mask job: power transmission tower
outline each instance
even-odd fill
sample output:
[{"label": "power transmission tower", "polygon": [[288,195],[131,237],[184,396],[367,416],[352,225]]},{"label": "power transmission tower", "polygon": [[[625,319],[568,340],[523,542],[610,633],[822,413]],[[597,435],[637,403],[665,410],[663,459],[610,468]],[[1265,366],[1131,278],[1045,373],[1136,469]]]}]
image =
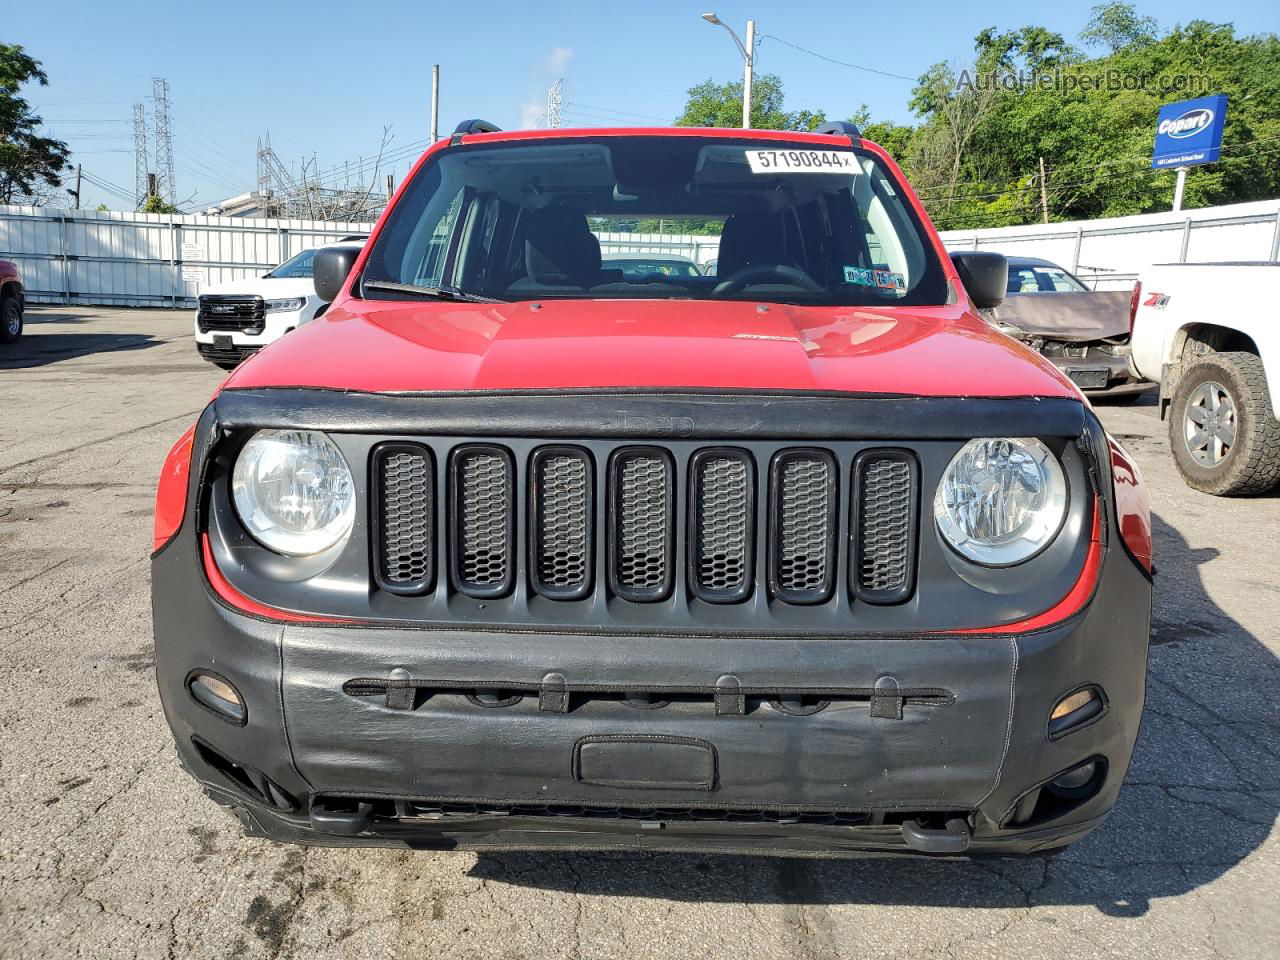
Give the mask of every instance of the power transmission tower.
[{"label": "power transmission tower", "polygon": [[563,78],[556,81],[550,88],[547,95],[546,122],[548,128],[559,128],[562,124],[562,115],[561,110],[562,106]]},{"label": "power transmission tower", "polygon": [[135,167],[135,209],[141,209],[146,200],[148,184],[148,149],[145,116],[145,109],[143,103],[135,103],[133,107],[133,124]]},{"label": "power transmission tower", "polygon": [[155,136],[155,153],[158,181],[157,192],[169,205],[176,205],[177,194],[174,176],[174,161],[172,140],[168,81],[163,78],[153,78],[153,89]]}]

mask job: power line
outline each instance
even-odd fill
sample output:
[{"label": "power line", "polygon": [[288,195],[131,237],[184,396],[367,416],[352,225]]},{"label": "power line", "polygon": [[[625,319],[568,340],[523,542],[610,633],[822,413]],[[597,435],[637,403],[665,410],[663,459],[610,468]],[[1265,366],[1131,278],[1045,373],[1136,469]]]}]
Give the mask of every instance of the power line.
[{"label": "power line", "polygon": [[762,34],[760,40],[771,39],[806,54],[830,63],[873,74],[917,83],[918,77],[911,77],[869,67],[859,64],[840,60],[818,53],[773,35]]},{"label": "power line", "polygon": [[643,119],[656,120],[665,124],[670,122],[668,118],[645,114],[626,111],[622,111],[610,108],[595,106],[572,101],[566,101],[564,106],[583,108],[590,111],[595,111],[607,114],[614,114],[626,117],[633,117]]}]

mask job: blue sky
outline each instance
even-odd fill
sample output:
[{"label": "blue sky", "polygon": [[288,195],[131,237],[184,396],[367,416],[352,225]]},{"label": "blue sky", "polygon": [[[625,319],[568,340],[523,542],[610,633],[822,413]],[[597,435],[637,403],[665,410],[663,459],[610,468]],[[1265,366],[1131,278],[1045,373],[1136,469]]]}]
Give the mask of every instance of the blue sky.
[{"label": "blue sky", "polygon": [[[1006,29],[1036,23],[1075,37],[1087,17],[1088,4],[1030,4],[1005,0],[897,5],[805,0],[777,3],[712,0],[543,0],[539,2],[267,2],[173,3],[75,0],[32,16],[7,18],[3,41],[20,43],[45,66],[51,84],[26,91],[54,135],[67,140],[85,169],[131,194],[134,176],[131,106],[143,100],[150,116],[151,77],[170,80],[179,200],[193,210],[254,187],[256,139],[266,133],[286,164],[314,156],[322,171],[377,154],[384,126],[390,126],[397,181],[429,133],[430,65],[441,64],[441,129],[477,115],[505,127],[530,126],[541,113],[548,85],[558,76],[565,77],[565,121],[577,125],[641,124],[673,119],[682,109],[687,88],[710,77],[721,81],[741,77],[741,58],[728,35],[698,17],[710,8],[741,33],[748,16],[758,21],[757,69],[782,75],[790,108],[824,109],[830,118],[846,117],[864,101],[875,117],[907,121],[911,82],[828,63],[778,42],[784,40],[829,57],[912,78],[937,60],[967,60],[975,33],[988,25]],[[1164,27],[1200,17],[1234,23],[1241,34],[1280,30],[1275,0],[1222,0],[1211,7],[1189,0],[1137,4]],[[85,202],[126,206],[109,192],[86,184]]]}]

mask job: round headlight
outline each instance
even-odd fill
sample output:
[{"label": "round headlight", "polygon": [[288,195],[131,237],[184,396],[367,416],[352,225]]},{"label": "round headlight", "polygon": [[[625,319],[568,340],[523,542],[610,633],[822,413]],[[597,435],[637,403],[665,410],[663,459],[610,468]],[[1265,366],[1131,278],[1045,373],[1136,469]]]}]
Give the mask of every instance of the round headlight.
[{"label": "round headlight", "polygon": [[954,457],[943,474],[933,501],[936,523],[945,540],[964,557],[987,566],[1007,566],[1029,559],[1051,542],[1060,528],[1066,513],[1067,489],[1062,469],[1053,453],[1036,439],[995,438],[970,440]]},{"label": "round headlight", "polygon": [[349,533],[354,519],[355,497],[351,472],[339,449],[325,435],[312,431],[264,430],[255,434],[243,447],[235,463],[232,479],[233,500],[241,521],[255,539],[274,552],[296,556],[314,555],[335,545]]}]

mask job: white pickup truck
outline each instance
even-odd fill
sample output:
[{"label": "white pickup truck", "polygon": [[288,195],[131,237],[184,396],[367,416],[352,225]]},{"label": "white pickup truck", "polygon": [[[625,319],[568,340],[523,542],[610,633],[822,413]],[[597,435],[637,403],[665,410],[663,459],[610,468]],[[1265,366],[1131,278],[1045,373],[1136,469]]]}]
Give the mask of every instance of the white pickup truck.
[{"label": "white pickup truck", "polygon": [[1156,265],[1142,272],[1131,342],[1131,360],[1138,374],[1160,384],[1160,415],[1168,420],[1171,450],[1178,469],[1190,487],[1216,496],[1261,493],[1280,483],[1280,347],[1280,261]]}]

